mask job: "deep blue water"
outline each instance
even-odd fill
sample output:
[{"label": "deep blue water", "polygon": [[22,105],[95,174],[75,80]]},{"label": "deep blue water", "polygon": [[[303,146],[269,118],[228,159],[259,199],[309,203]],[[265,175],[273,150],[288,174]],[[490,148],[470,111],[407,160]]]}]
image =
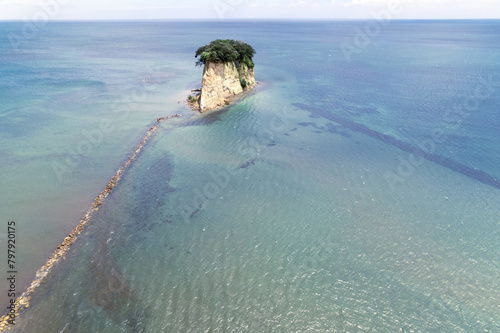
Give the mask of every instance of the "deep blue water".
[{"label": "deep blue water", "polygon": [[[22,36],[23,23],[0,23],[0,158],[1,218],[18,222],[18,290],[24,289],[55,248],[73,228],[156,118],[180,113],[184,117],[165,122],[94,217],[90,225],[33,296],[29,309],[22,313],[13,332],[495,332],[500,330],[499,240],[500,192],[500,21],[393,21],[359,45],[355,32],[369,24],[363,21],[301,22],[192,22],[50,22],[35,34],[12,43],[12,36]],[[194,50],[216,38],[241,39],[255,47],[256,79],[262,82],[250,96],[222,111],[201,115],[192,111],[183,103],[190,90],[199,86],[202,70],[195,66]],[[2,305],[8,303],[6,285],[0,284]]]}]

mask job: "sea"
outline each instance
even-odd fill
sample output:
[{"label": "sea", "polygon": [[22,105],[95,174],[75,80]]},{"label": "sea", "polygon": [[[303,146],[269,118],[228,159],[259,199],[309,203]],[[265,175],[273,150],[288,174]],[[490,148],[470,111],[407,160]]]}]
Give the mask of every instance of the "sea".
[{"label": "sea", "polygon": [[[161,124],[67,252],[30,295],[29,306],[21,310],[9,332],[50,333],[141,332],[500,332],[500,20],[442,21],[240,21],[200,21],[51,22],[34,26],[28,22],[0,22],[0,304],[4,315],[11,301],[25,292],[39,270],[87,212],[93,202],[158,118],[181,114]],[[260,83],[243,99],[219,111],[201,113],[191,110],[185,100],[201,84],[202,68],[194,66],[196,49],[219,38],[242,40],[255,47],[255,77]]]}]

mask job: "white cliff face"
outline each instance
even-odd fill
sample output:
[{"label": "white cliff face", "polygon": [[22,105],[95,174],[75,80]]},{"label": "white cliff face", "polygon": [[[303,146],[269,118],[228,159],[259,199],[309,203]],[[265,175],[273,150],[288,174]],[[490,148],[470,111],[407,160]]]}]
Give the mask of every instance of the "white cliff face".
[{"label": "white cliff face", "polygon": [[[243,91],[240,81],[240,73],[235,63],[233,61],[228,63],[207,63],[204,67],[200,100],[200,111],[202,112],[217,109],[226,105],[226,99],[230,97],[238,94]],[[255,84],[254,73],[253,68],[249,69],[245,64],[242,64],[240,69],[241,71],[241,77],[247,81],[247,88]]]}]

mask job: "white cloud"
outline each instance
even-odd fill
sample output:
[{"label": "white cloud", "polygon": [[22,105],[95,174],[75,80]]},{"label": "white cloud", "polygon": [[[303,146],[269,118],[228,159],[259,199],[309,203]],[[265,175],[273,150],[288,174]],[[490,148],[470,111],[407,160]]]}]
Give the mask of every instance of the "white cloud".
[{"label": "white cloud", "polygon": [[0,8],[2,8],[2,6],[38,6],[40,5],[40,1],[36,0],[0,0]]},{"label": "white cloud", "polygon": [[[313,18],[336,19],[370,19],[373,12],[389,8],[390,4],[398,4],[403,9],[396,19],[421,18],[500,18],[500,0],[376,0],[292,0],[288,1],[280,0],[246,0],[236,2],[232,0],[191,0],[187,2],[180,3],[176,0],[0,0],[0,19],[22,19],[30,16],[45,3],[58,2],[62,4],[59,19],[88,19],[97,18],[101,19],[132,18],[144,19],[151,18],[217,18],[217,12],[214,8],[215,2],[220,2],[229,6],[231,10],[225,11],[225,18]],[[237,2],[239,5],[230,5]]]},{"label": "white cloud", "polygon": [[5,5],[35,5],[37,4],[35,0],[0,0],[0,6]]}]

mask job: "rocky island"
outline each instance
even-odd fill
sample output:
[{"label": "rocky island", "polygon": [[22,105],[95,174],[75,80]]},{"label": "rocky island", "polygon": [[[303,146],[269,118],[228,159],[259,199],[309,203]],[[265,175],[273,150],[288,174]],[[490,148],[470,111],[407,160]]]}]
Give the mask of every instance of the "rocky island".
[{"label": "rocky island", "polygon": [[199,58],[196,63],[197,66],[204,66],[201,90],[196,90],[197,96],[188,96],[188,102],[193,108],[203,112],[218,109],[230,104],[230,101],[236,98],[256,84],[254,76],[254,64],[252,59],[255,53],[253,47],[241,41],[217,39],[206,45],[199,48],[196,52],[195,57]]}]

